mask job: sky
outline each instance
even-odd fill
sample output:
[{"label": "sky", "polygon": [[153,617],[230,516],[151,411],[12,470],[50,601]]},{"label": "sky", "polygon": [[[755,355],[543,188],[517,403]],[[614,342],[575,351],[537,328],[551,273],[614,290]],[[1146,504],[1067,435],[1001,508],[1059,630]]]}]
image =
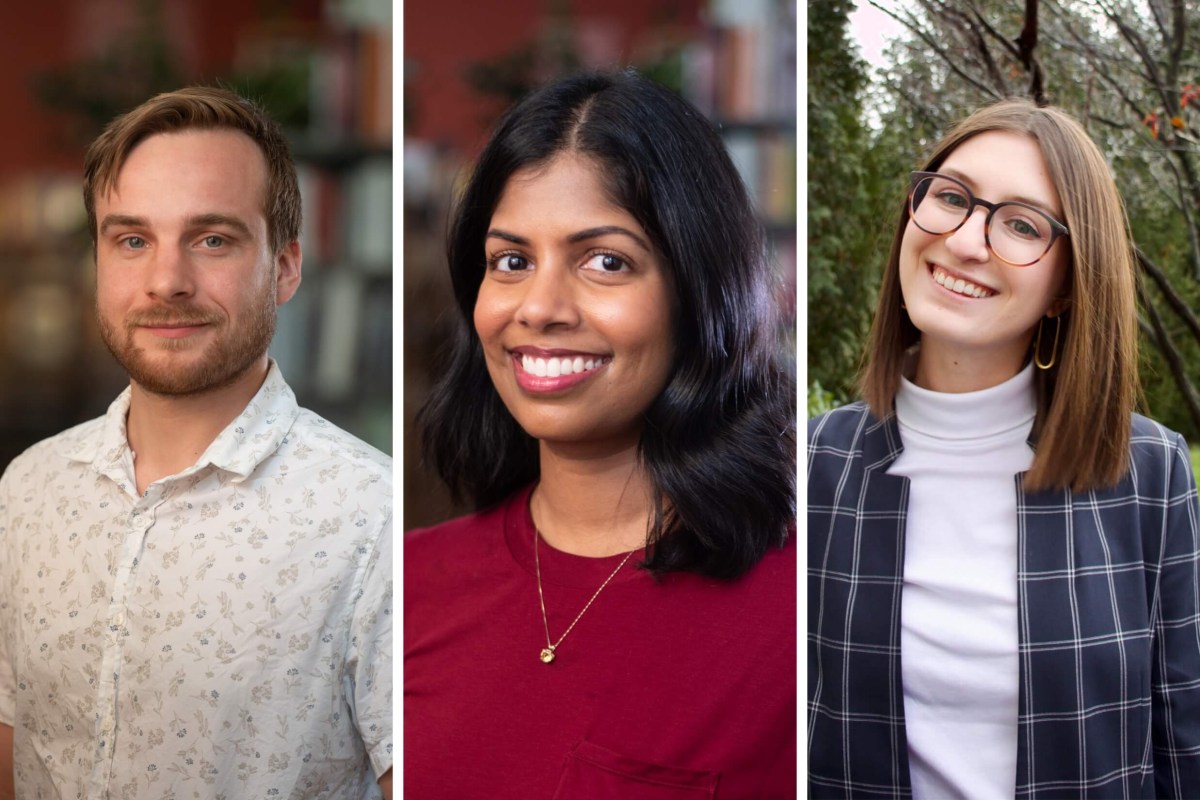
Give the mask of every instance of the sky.
[{"label": "sky", "polygon": [[860,49],[860,55],[871,65],[877,67],[884,64],[883,49],[888,41],[902,31],[902,26],[888,15],[871,5],[865,0],[857,0],[855,10],[850,17],[851,32]]}]

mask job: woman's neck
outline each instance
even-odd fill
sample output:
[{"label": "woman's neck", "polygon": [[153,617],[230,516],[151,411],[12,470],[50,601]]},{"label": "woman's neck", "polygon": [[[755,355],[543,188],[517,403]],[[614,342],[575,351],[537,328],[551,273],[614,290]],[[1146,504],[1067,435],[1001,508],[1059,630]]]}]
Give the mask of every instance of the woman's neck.
[{"label": "woman's neck", "polygon": [[961,393],[979,391],[996,386],[1010,379],[1022,370],[1028,350],[1028,340],[1018,347],[977,348],[973,349],[945,347],[934,341],[927,341],[923,337],[917,356],[915,371],[910,378],[917,386],[932,391],[946,393]]},{"label": "woman's neck", "polygon": [[639,462],[635,448],[607,454],[582,457],[543,442],[540,447],[540,479],[531,499],[531,513],[543,540],[556,549],[575,555],[601,557],[626,552],[644,547],[652,513],[652,485]]}]

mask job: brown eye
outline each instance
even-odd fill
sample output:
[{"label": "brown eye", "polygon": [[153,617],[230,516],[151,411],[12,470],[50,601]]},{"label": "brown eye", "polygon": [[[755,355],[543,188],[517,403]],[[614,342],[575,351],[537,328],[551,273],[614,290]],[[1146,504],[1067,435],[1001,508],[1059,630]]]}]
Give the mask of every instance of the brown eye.
[{"label": "brown eye", "polygon": [[630,266],[628,261],[622,257],[612,253],[596,253],[590,257],[584,265],[584,268],[598,272],[605,273],[617,273],[629,271]]},{"label": "brown eye", "polygon": [[496,269],[503,271],[522,271],[528,268],[528,261],[523,256],[512,254],[505,254],[496,259]]}]

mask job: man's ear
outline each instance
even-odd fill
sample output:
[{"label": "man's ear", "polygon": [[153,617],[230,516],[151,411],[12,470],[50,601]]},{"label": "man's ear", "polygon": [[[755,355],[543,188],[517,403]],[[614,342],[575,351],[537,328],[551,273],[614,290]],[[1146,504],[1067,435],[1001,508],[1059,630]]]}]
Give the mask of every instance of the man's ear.
[{"label": "man's ear", "polygon": [[284,246],[275,258],[275,266],[277,273],[276,303],[279,307],[289,301],[299,287],[301,280],[302,250],[298,240],[293,240]]}]

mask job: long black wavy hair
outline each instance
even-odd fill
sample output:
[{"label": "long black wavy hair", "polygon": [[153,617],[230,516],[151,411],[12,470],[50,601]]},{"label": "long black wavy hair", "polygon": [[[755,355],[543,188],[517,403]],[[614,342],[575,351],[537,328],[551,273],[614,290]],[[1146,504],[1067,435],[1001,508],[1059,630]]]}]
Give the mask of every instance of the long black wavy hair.
[{"label": "long black wavy hair", "polygon": [[772,544],[783,545],[795,523],[795,398],[793,372],[782,363],[772,272],[766,256],[763,233],[743,184],[716,130],[697,110],[673,92],[631,70],[570,76],[536,91],[507,112],[484,149],[452,215],[446,250],[459,317],[445,371],[419,416],[425,454],[459,501],[469,499],[478,509],[493,505],[539,477],[538,443],[518,426],[493,387],[473,325],[473,310],[485,269],[485,235],[506,183],[518,170],[544,164],[562,151],[587,155],[599,165],[611,199],[638,221],[667,265],[678,297],[673,324],[675,355],[671,379],[645,413],[638,453],[656,492],[645,567],[657,575],[683,570],[720,578],[736,578],[755,564]]}]

